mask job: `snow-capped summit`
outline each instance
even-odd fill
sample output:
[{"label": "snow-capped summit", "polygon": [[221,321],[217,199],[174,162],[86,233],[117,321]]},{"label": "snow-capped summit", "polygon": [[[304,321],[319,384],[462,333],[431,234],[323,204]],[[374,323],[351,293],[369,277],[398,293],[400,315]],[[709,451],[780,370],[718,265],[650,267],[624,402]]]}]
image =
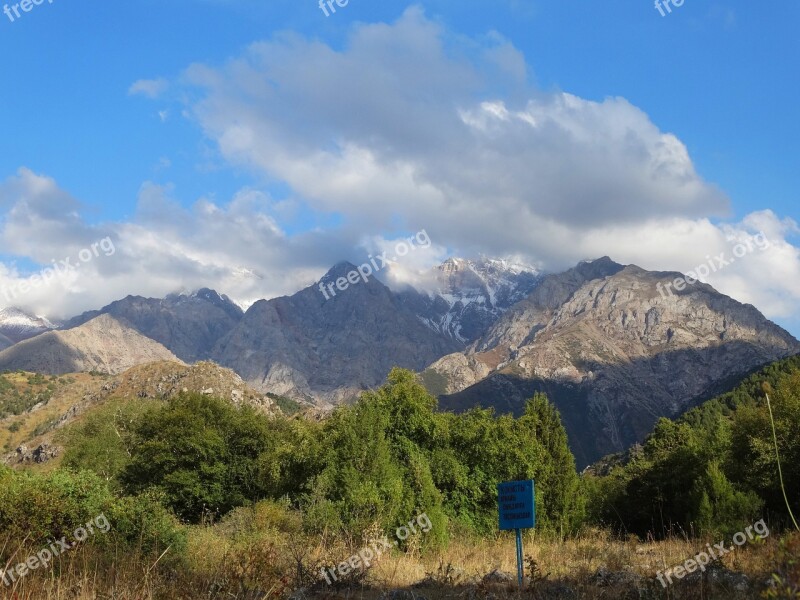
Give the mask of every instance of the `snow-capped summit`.
[{"label": "snow-capped summit", "polygon": [[46,318],[34,315],[15,307],[0,309],[0,347],[5,347],[18,342],[57,328],[57,326]]},{"label": "snow-capped summit", "polygon": [[400,291],[401,296],[431,329],[445,334],[461,342],[468,343],[477,339],[486,328],[515,303],[521,300],[531,293],[541,279],[541,275],[536,268],[509,260],[482,258],[475,260],[454,257],[437,266],[421,280],[428,282],[424,286],[416,285],[414,290]]}]

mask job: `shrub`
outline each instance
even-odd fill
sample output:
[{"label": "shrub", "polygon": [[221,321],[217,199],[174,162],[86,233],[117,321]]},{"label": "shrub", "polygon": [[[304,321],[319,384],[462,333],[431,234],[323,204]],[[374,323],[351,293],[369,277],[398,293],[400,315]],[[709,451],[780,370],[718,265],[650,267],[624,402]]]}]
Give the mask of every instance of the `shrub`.
[{"label": "shrub", "polygon": [[59,539],[63,536],[71,536],[75,529],[101,514],[113,504],[114,499],[108,488],[95,474],[88,472],[72,473],[61,469],[44,475],[6,470],[0,471],[0,531],[4,531],[12,538],[20,541],[26,538],[33,542],[39,543],[49,538]]},{"label": "shrub", "polygon": [[249,407],[238,408],[223,400],[194,393],[170,399],[166,405],[147,412],[133,425],[130,462],[124,467],[120,478],[126,491],[133,494],[154,490],[178,516],[191,522],[199,522],[205,514],[217,518],[236,507],[265,496],[265,490],[258,473],[258,457],[268,444],[269,434],[267,419]]}]

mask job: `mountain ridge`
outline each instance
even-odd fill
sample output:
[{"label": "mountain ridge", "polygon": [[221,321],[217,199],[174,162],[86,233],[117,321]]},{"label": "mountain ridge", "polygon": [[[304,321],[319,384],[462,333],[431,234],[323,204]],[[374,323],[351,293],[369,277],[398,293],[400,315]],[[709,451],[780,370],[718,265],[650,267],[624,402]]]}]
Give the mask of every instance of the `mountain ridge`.
[{"label": "mountain ridge", "polygon": [[163,360],[181,362],[174,354],[157,342],[137,332],[109,315],[103,314],[73,329],[49,331],[18,343],[0,352],[0,370],[21,370],[53,375],[85,371],[99,371],[111,374],[116,374],[142,363]]},{"label": "mountain ridge", "polygon": [[753,368],[800,352],[800,342],[749,305],[742,304],[702,283],[665,298],[655,290],[671,274],[646,271],[635,265],[621,266],[602,259],[604,263],[547,278],[529,297],[499,319],[487,335],[463,352],[441,358],[423,373],[423,379],[438,391],[443,409],[461,410],[477,404],[519,412],[524,398],[536,391],[548,391],[566,419],[586,424],[568,427],[574,442],[581,436],[594,442],[578,459],[589,462],[640,440],[658,416],[677,416],[723,381],[743,376]]},{"label": "mountain ridge", "polygon": [[[167,352],[189,363],[208,359],[237,372],[254,389],[318,404],[322,408],[350,401],[363,391],[381,385],[393,366],[415,370],[445,410],[463,410],[480,404],[515,413],[535,391],[546,391],[561,410],[579,460],[587,461],[637,442],[657,417],[678,415],[715,387],[767,362],[800,352],[800,343],[749,305],[741,304],[701,282],[666,297],[657,288],[677,275],[671,272],[652,272],[603,257],[581,263],[561,273],[543,275],[525,266],[502,261],[450,259],[422,276],[420,287],[388,285],[377,277],[351,277],[357,266],[339,261],[317,282],[291,295],[256,302],[244,312],[226,296],[209,289],[157,299],[130,296],[70,320],[66,332],[82,327],[98,314],[158,345],[137,360]],[[96,359],[85,366],[104,369],[109,366]]]}]

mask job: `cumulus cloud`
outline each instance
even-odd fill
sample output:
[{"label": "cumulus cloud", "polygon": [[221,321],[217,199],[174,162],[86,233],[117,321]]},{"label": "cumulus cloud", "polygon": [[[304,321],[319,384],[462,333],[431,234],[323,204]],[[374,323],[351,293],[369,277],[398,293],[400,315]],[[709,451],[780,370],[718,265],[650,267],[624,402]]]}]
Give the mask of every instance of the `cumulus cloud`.
[{"label": "cumulus cloud", "polygon": [[[11,254],[31,260],[41,268],[21,268],[12,263],[0,263],[0,305],[28,306],[38,313],[65,318],[85,310],[97,308],[129,294],[160,297],[168,293],[210,287],[230,295],[246,307],[257,299],[295,292],[312,281],[338,257],[357,258],[358,233],[314,231],[287,237],[270,213],[275,203],[263,192],[245,187],[224,205],[201,198],[187,209],[174,199],[172,187],[146,183],[140,190],[136,215],[128,221],[89,225],[79,215],[79,205],[50,178],[22,168],[17,175],[0,185],[0,204],[9,208],[0,228],[0,244]],[[115,252],[99,251],[85,262],[80,257],[107,238]],[[71,268],[58,269],[57,276],[42,278],[42,269],[62,264],[67,259]]]},{"label": "cumulus cloud", "polygon": [[[160,295],[179,287],[214,287],[244,302],[298,290],[340,259],[363,262],[365,254],[390,247],[400,235],[425,230],[433,242],[431,249],[408,256],[395,274],[408,279],[448,255],[514,257],[551,272],[603,255],[650,269],[689,271],[710,256],[729,251],[739,238],[764,231],[771,243],[768,249],[752,253],[707,279],[715,287],[776,317],[790,314],[800,302],[800,257],[789,239],[798,232],[796,224],[766,210],[732,220],[727,195],[698,174],[685,144],[672,132],[662,131],[643,110],[624,98],[584,99],[564,91],[542,91],[531,81],[533,69],[514,45],[495,31],[473,39],[448,31],[416,7],[407,10],[393,23],[357,24],[341,48],[288,32],[254,44],[222,65],[193,64],[173,81],[139,81],[130,90],[153,98],[172,88],[185,104],[170,109],[196,123],[230,166],[285,185],[294,204],[315,215],[337,215],[337,227],[287,234],[280,222],[284,207],[256,188],[242,190],[225,204],[201,198],[188,208],[172,197],[178,191],[148,183],[142,187],[137,215],[128,222],[89,227],[79,219],[79,204],[49,179],[24,170],[0,188],[0,201],[10,209],[1,235],[14,253],[44,262],[101,235],[114,235],[119,249],[112,262],[98,261],[86,270],[97,277],[95,286],[69,288],[64,310],[134,293]],[[58,305],[44,296],[38,305]]]},{"label": "cumulus cloud", "polygon": [[[394,24],[361,25],[355,29],[345,49],[338,51],[317,41],[288,35],[252,45],[245,55],[219,68],[195,65],[186,71],[185,80],[200,90],[202,98],[189,109],[231,163],[254,166],[288,183],[316,209],[336,210],[366,228],[382,230],[399,220],[412,230],[449,216],[438,237],[461,249],[473,241],[494,252],[513,252],[522,247],[538,254],[545,252],[528,234],[533,229],[553,223],[584,231],[621,223],[634,223],[651,218],[721,216],[728,212],[728,199],[697,175],[685,145],[674,135],[660,131],[643,112],[621,97],[594,102],[565,93],[542,93],[528,85],[524,60],[506,39],[489,35],[478,52],[472,43],[462,48],[417,8],[411,8]],[[507,89],[506,98],[495,97],[497,88]]]}]

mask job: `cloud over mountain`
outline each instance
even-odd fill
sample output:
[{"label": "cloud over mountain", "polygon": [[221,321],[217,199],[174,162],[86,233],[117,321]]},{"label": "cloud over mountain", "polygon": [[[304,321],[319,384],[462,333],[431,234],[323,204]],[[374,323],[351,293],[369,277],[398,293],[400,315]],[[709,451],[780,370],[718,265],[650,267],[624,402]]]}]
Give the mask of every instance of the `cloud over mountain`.
[{"label": "cloud over mountain", "polygon": [[[81,265],[81,271],[25,295],[25,303],[44,313],[66,316],[106,303],[130,293],[158,296],[183,289],[214,287],[246,306],[260,298],[286,294],[314,281],[339,259],[359,263],[400,236],[426,229],[434,246],[408,259],[414,269],[425,269],[451,255],[512,257],[551,272],[581,260],[607,255],[651,269],[686,271],[730,248],[742,237],[764,231],[772,245],[707,278],[717,289],[758,306],[771,318],[792,315],[800,301],[800,255],[789,239],[799,231],[794,222],[765,209],[730,221],[727,195],[699,176],[686,145],[625,98],[587,99],[564,91],[539,89],[533,82],[534,65],[510,42],[495,32],[473,38],[455,33],[413,6],[393,22],[357,24],[340,46],[287,31],[255,43],[223,64],[193,64],[172,78],[135,81],[131,90],[149,92],[158,81],[159,107],[169,101],[215,145],[225,167],[251,172],[257,181],[276,182],[287,189],[285,198],[275,199],[258,184],[243,188],[229,198],[185,198],[180,189],[144,182],[140,191],[137,212],[122,222],[89,223],[79,202],[49,177],[24,168],[0,186],[0,204],[7,212],[0,233],[6,252],[42,265],[75,253],[101,237],[112,236],[117,254]],[[0,265],[0,286],[26,279],[35,269],[7,261]],[[304,228],[286,226],[297,213],[311,215]]]}]

